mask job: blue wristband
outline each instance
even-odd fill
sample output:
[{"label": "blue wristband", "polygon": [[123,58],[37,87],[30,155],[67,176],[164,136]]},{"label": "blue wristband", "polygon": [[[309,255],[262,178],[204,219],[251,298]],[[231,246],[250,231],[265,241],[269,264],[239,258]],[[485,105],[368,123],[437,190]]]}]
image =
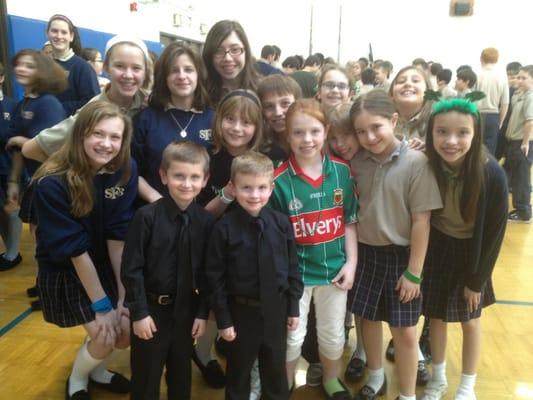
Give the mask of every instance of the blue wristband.
[{"label": "blue wristband", "polygon": [[113,309],[111,301],[110,301],[109,297],[106,296],[101,299],[91,304],[91,309],[96,313],[102,313],[104,314],[109,312]]}]

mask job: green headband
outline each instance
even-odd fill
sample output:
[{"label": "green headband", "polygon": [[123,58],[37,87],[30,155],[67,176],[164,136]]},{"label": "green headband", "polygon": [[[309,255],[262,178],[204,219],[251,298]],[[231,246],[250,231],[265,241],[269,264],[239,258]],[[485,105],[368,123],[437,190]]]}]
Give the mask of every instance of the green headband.
[{"label": "green headband", "polygon": [[484,93],[477,91],[469,93],[464,98],[440,99],[440,93],[428,89],[425,94],[426,99],[437,101],[432,108],[432,115],[440,114],[445,112],[456,111],[472,115],[479,120],[480,116],[478,108],[474,102],[485,97]]}]

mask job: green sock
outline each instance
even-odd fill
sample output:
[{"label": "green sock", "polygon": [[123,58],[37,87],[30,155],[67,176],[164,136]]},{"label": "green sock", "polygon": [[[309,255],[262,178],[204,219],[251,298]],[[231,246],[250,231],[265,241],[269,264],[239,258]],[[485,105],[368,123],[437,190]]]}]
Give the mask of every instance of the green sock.
[{"label": "green sock", "polygon": [[323,383],[324,388],[328,395],[331,396],[335,393],[340,392],[345,390],[344,388],[341,384],[338,378],[332,378],[332,379],[328,381]]}]

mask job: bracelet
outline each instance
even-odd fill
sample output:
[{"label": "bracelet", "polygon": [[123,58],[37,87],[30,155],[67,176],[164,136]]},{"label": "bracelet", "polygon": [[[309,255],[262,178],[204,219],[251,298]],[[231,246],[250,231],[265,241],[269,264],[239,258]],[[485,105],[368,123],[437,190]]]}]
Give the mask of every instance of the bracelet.
[{"label": "bracelet", "polygon": [[101,299],[91,304],[91,309],[96,313],[100,313],[104,314],[109,312],[113,309],[112,304],[108,296],[106,296]]},{"label": "bracelet", "polygon": [[416,284],[420,285],[422,281],[422,277],[423,276],[419,277],[413,274],[407,269],[401,274],[409,281]]},{"label": "bracelet", "polygon": [[234,200],[234,199],[226,197],[224,193],[224,188],[222,188],[219,193],[219,197],[222,202],[223,203],[227,205],[233,202]]}]

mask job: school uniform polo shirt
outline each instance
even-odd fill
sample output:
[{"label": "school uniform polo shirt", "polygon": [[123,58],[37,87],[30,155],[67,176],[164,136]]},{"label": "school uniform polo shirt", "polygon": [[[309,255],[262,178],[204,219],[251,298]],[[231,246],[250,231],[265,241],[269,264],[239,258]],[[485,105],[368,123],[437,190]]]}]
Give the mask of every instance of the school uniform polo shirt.
[{"label": "school uniform polo shirt", "polygon": [[396,149],[387,159],[382,162],[373,157],[371,153],[365,150],[358,152],[352,160],[351,164],[358,187],[360,210],[358,216],[359,223],[358,236],[358,241],[369,245],[378,246],[392,245],[409,246],[410,242],[412,221],[412,214],[442,208],[442,201],[436,179],[423,152],[409,149],[406,141],[402,141]]},{"label": "school uniform polo shirt", "polygon": [[513,96],[512,107],[512,112],[506,133],[507,140],[523,140],[524,126],[528,121],[533,120],[533,88],[524,93],[518,93]]},{"label": "school uniform polo shirt", "polygon": [[345,225],[357,222],[357,203],[351,174],[349,166],[346,162],[328,155],[323,155],[323,174],[318,180],[313,180],[304,174],[297,162],[292,156],[275,170],[275,187],[270,200],[271,207],[289,216],[295,235],[300,272],[305,285],[328,285],[346,262],[345,249]]},{"label": "school uniform polo shirt", "polygon": [[[53,126],[43,130],[35,137],[41,149],[49,156],[58,150],[63,144],[67,136],[71,134],[75,122],[80,109],[73,115],[65,119]],[[145,107],[145,95],[140,91],[138,91],[133,98],[132,103],[128,109],[121,109],[125,114],[132,118],[139,113],[141,109]],[[92,98],[89,102],[100,100],[113,103],[108,97],[106,91],[103,91],[102,93]]]},{"label": "school uniform polo shirt", "polygon": [[0,176],[7,176],[10,171],[11,161],[10,157],[5,149],[5,145],[8,139],[8,132],[14,110],[16,106],[16,101],[10,98],[4,96],[2,90],[0,89],[0,160]]}]

